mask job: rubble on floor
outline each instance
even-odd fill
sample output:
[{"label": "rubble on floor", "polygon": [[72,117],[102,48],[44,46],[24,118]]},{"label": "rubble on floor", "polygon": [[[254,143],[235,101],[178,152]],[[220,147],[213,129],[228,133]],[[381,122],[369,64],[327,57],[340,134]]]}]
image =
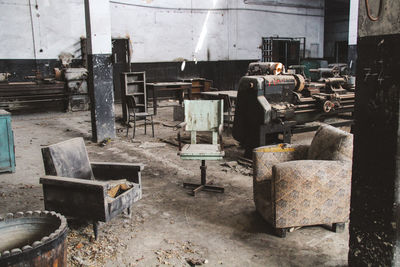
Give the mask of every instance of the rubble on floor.
[{"label": "rubble on floor", "polygon": [[239,173],[243,175],[250,176],[252,175],[252,169],[251,165],[247,163],[242,160],[238,160],[236,161],[228,161],[220,164],[220,166],[224,167],[222,170],[226,172],[231,171],[233,171]]},{"label": "rubble on floor", "polygon": [[165,248],[156,250],[154,253],[160,265],[179,266],[195,266],[202,265],[208,263],[208,259],[204,259],[203,254],[200,248],[195,244],[189,241],[181,242],[172,240],[168,240],[164,239],[164,243],[167,243],[168,249]]}]

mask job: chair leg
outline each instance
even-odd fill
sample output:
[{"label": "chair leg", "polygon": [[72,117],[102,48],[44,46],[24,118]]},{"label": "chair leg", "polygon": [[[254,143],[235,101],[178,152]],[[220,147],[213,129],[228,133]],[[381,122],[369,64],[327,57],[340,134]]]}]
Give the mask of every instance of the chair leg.
[{"label": "chair leg", "polygon": [[200,165],[201,173],[201,184],[184,183],[183,185],[186,189],[186,187],[193,188],[191,193],[194,196],[199,192],[204,190],[205,191],[215,192],[224,193],[224,188],[222,187],[217,186],[207,185],[206,180],[206,171],[207,167],[205,164],[205,160],[202,160],[201,167]]},{"label": "chair leg", "polygon": [[136,116],[134,113],[134,122],[133,133],[132,140],[135,136],[136,126]]},{"label": "chair leg", "polygon": [[152,131],[152,136],[155,137],[154,132],[154,126],[153,119],[153,115],[151,115],[151,119]]},{"label": "chair leg", "polygon": [[231,118],[230,111],[228,108],[228,122],[227,120],[228,128],[227,126],[229,133],[231,129],[230,126],[230,120]]},{"label": "chair leg", "polygon": [[275,228],[274,231],[275,229],[275,233],[278,237],[282,238],[285,238],[287,234],[288,230],[288,228]]},{"label": "chair leg", "polygon": [[144,125],[145,126],[144,129],[145,127],[144,132],[145,136],[147,133],[147,117],[144,117]]},{"label": "chair leg", "polygon": [[98,240],[98,227],[99,223],[97,221],[93,221],[93,226],[94,236],[95,240]]},{"label": "chair leg", "polygon": [[127,215],[130,219],[132,216],[132,211],[130,206],[129,206],[126,211],[127,213]]},{"label": "chair leg", "polygon": [[130,119],[130,116],[128,113],[128,117],[127,128],[126,137],[128,137],[129,129],[130,124],[129,126]]},{"label": "chair leg", "polygon": [[344,231],[345,227],[345,223],[333,223],[332,226],[332,231],[336,232],[337,233],[342,233]]},{"label": "chair leg", "polygon": [[200,168],[201,172],[201,185],[206,185],[206,172],[207,166],[205,164],[205,160],[203,160],[202,159]]}]

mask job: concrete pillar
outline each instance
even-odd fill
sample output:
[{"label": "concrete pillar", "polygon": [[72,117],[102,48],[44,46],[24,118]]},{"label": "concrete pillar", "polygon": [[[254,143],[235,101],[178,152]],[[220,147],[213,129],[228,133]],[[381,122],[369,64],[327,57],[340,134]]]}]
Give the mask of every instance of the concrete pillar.
[{"label": "concrete pillar", "polygon": [[357,40],[358,20],[358,16],[359,0],[350,0],[350,6],[349,23],[348,44],[348,62],[350,69],[351,75],[355,75],[356,66],[357,54]]},{"label": "concrete pillar", "polygon": [[111,44],[111,25],[109,0],[85,0],[85,15],[87,38],[88,66],[89,75],[88,80],[89,92],[91,100],[91,110],[92,138],[94,142],[99,142],[107,138],[115,138],[115,127],[113,81],[111,58],[112,45]]},{"label": "concrete pillar", "polygon": [[[357,66],[354,141],[352,188],[350,220],[349,266],[400,266],[400,248],[399,244],[400,224],[400,126],[400,73],[400,21],[397,16],[400,12],[400,0],[384,0],[380,17],[375,21],[368,18],[365,0],[360,0],[359,5],[358,35],[357,46],[358,53]],[[369,0],[371,19],[378,17],[378,13],[380,0],[373,1]]]}]

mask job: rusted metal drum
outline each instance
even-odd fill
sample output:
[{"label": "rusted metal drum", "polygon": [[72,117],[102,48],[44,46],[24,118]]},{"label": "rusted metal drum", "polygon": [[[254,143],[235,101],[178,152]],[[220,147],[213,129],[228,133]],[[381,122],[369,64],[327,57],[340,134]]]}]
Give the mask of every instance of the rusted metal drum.
[{"label": "rusted metal drum", "polygon": [[44,211],[26,212],[19,212],[15,214],[10,213],[4,218],[0,218],[0,266],[11,266],[15,267],[26,266],[55,266],[60,267],[67,266],[67,246],[66,242],[67,230],[67,222],[64,216],[54,212]]}]

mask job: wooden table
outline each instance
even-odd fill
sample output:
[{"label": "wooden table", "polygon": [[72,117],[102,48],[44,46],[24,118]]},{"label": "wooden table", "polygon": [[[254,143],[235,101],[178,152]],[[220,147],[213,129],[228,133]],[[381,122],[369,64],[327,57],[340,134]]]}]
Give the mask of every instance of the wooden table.
[{"label": "wooden table", "polygon": [[[201,95],[203,99],[212,100],[218,100],[222,99],[224,103],[224,117],[228,118],[223,120],[228,124],[228,128],[232,126],[233,124],[233,117],[235,112],[235,108],[237,99],[237,91],[232,90],[229,90],[225,91],[216,91],[202,92]],[[229,99],[222,97],[222,95],[228,95]]]},{"label": "wooden table", "polygon": [[189,78],[187,79],[182,79],[181,82],[188,82],[192,83],[192,99],[197,99],[201,98],[201,92],[205,92],[210,91],[210,89],[212,86],[213,82],[212,80],[208,80],[204,78]]},{"label": "wooden table", "polygon": [[147,83],[147,92],[152,91],[153,101],[153,106],[155,116],[157,113],[157,109],[158,103],[157,105],[158,93],[161,91],[175,91],[180,104],[182,104],[184,97],[185,91],[186,91],[189,99],[191,99],[192,93],[192,83],[184,82],[158,82],[156,83]]}]

